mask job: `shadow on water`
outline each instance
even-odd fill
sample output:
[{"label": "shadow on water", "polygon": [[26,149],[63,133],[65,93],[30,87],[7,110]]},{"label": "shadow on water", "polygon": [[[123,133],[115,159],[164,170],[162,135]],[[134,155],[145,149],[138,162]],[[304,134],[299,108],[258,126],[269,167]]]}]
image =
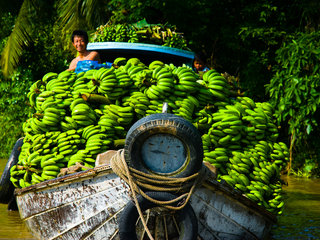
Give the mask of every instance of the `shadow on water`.
[{"label": "shadow on water", "polygon": [[288,186],[283,186],[285,202],[285,207],[282,215],[278,219],[278,223],[273,227],[272,231],[273,239],[289,240],[304,239],[320,239],[320,179],[303,179],[291,177],[285,177],[284,180],[288,182]]}]

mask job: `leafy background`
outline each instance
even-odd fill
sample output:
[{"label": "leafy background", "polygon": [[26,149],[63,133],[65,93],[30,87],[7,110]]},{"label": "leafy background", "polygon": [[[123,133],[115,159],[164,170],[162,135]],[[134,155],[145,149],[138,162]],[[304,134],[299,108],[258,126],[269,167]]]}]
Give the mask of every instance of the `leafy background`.
[{"label": "leafy background", "polygon": [[290,172],[300,176],[310,176],[319,175],[320,154],[318,148],[319,120],[319,46],[320,2],[315,0],[284,0],[258,1],[248,0],[230,1],[204,0],[200,1],[160,0],[51,0],[47,1],[33,0],[12,0],[8,3],[1,2],[0,43],[1,58],[0,87],[0,123],[2,127],[0,131],[0,157],[7,158],[16,139],[22,135],[21,123],[28,117],[29,109],[26,99],[26,94],[31,84],[50,71],[59,72],[64,71],[75,54],[70,41],[72,30],[80,28],[93,34],[98,27],[107,23],[120,24],[131,24],[145,18],[148,23],[171,24],[184,34],[190,48],[197,53],[203,53],[208,66],[222,73],[226,72],[238,79],[245,94],[257,101],[270,101],[274,107],[280,130],[280,140],[285,142],[290,146],[291,156]]}]

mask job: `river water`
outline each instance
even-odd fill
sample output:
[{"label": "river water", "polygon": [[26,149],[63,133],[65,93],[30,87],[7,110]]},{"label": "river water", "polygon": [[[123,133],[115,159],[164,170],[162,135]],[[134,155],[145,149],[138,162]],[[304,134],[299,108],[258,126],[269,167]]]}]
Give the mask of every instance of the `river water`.
[{"label": "river water", "polygon": [[[278,219],[277,224],[273,226],[271,239],[283,240],[312,239],[320,239],[320,179],[302,179],[290,177],[284,177],[284,180],[288,182],[288,186],[283,186],[286,205],[282,215]],[[34,239],[23,222],[21,221],[18,211],[7,211],[7,205],[0,204],[0,239]],[[6,160],[0,158],[0,176],[6,164]]]}]

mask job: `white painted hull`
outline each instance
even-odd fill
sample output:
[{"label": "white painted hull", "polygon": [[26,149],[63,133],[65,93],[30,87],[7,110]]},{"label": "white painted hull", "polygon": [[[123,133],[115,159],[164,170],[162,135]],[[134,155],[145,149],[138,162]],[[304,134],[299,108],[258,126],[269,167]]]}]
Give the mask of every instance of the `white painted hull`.
[{"label": "white painted hull", "polygon": [[[35,238],[48,240],[53,239],[118,239],[118,216],[130,198],[128,186],[107,166],[101,166],[87,171],[74,174],[41,183],[16,191],[16,198],[21,218],[23,219]],[[206,183],[194,193],[191,199],[191,204],[198,219],[199,228],[198,233],[200,239],[263,239],[267,237],[271,227],[275,222],[275,217],[227,186],[222,185],[213,179],[207,179]]]}]

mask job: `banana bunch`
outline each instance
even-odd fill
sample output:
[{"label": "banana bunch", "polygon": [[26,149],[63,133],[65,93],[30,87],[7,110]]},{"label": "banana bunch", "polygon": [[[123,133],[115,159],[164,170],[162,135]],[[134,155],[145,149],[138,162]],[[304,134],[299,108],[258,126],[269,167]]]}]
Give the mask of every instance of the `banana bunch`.
[{"label": "banana bunch", "polygon": [[[82,130],[78,130],[72,129],[64,132],[60,133],[56,140],[57,142],[57,153],[63,156],[67,156],[71,155],[75,153],[80,149],[84,147],[85,143],[85,139],[81,138],[82,134]],[[65,162],[68,160],[64,160]]]},{"label": "banana bunch", "polygon": [[173,110],[173,113],[186,119],[191,122],[192,122],[194,112],[199,105],[199,103],[196,98],[195,98],[191,96],[187,96],[189,97],[185,98],[181,101],[176,101],[175,103],[178,107],[177,109]]},{"label": "banana bunch", "polygon": [[139,91],[143,92],[154,83],[154,80],[152,78],[152,71],[148,69],[143,69],[136,74],[133,79],[134,83],[134,85],[138,90]]},{"label": "banana bunch", "polygon": [[[226,165],[229,161],[229,150],[225,148],[221,147],[218,147],[211,151],[204,151],[204,158],[203,160],[208,162],[215,166],[219,171],[219,174],[221,171],[221,174],[227,174],[227,167]],[[207,140],[209,143],[210,139],[210,136],[208,135],[209,136]]]},{"label": "banana bunch", "polygon": [[[56,178],[60,172],[60,169],[64,167],[65,167],[66,164],[64,163],[65,157],[64,155],[58,154],[47,154],[47,155],[42,157],[41,160],[41,166],[42,170],[41,177],[43,180],[48,180]],[[40,183],[41,182],[40,180],[42,179],[39,179]]]},{"label": "banana bunch", "polygon": [[135,30],[132,28],[130,28],[130,29],[127,33],[129,39],[128,42],[131,43],[138,43],[139,41],[139,37]]},{"label": "banana bunch", "polygon": [[32,84],[27,95],[27,97],[29,101],[30,106],[33,107],[36,105],[36,99],[39,94],[43,91],[44,91],[44,84],[42,80],[37,80],[36,82]]},{"label": "banana bunch", "polygon": [[218,101],[224,101],[228,102],[228,98],[230,94],[230,86],[226,78],[225,78],[215,70],[213,69],[212,69],[204,73],[203,78],[204,84]]},{"label": "banana bunch", "polygon": [[78,129],[78,125],[75,119],[74,119],[70,116],[65,116],[64,119],[61,120],[60,125],[61,125],[60,127],[63,132],[74,129]]},{"label": "banana bunch", "polygon": [[141,71],[145,69],[146,69],[145,65],[135,58],[132,58],[128,60],[125,66],[122,66],[124,67],[119,69],[122,70],[126,72],[133,81],[134,81],[136,75]]},{"label": "banana bunch", "polygon": [[95,160],[97,154],[100,153],[104,152],[110,149],[110,145],[111,147],[113,143],[113,140],[111,140],[106,132],[100,131],[100,133],[94,134],[93,134],[87,139],[85,147],[85,150],[89,152]]},{"label": "banana bunch", "polygon": [[271,161],[278,165],[281,171],[286,165],[286,164],[289,160],[289,150],[286,144],[282,142],[274,142],[273,145],[271,153],[270,152]]},{"label": "banana bunch", "polygon": [[108,23],[97,28],[95,33],[93,35],[93,41],[96,42],[114,41],[117,42],[142,42],[156,44],[175,48],[184,49],[188,49],[187,42],[182,33],[178,33],[175,26],[161,25],[159,24],[155,25],[153,24],[152,26],[148,24],[144,26],[140,24],[112,24]]},{"label": "banana bunch", "polygon": [[151,62],[148,67],[150,70],[154,70],[156,68],[160,66],[161,67],[163,67],[165,65],[162,61],[156,60],[155,60]]},{"label": "banana bunch", "polygon": [[60,122],[63,116],[66,114],[64,109],[61,109],[53,107],[47,107],[42,115],[36,115],[28,120],[30,120],[30,125],[33,130],[34,133],[40,133],[45,132],[56,131],[60,130]]},{"label": "banana bunch", "polygon": [[150,86],[145,90],[145,94],[147,95],[149,99],[154,100],[159,100],[171,95],[173,90],[174,84],[174,80],[173,75],[170,68],[166,67],[159,66],[153,70],[152,73],[152,77],[151,86]]},{"label": "banana bunch", "polygon": [[113,62],[112,66],[117,69],[118,68],[122,66],[125,66],[127,62],[127,59],[124,57],[117,57]]},{"label": "banana bunch", "polygon": [[73,155],[70,158],[67,165],[68,168],[74,165],[76,165],[76,163],[79,163],[85,167],[80,168],[82,169],[80,170],[86,170],[89,168],[93,168],[95,164],[95,159],[91,153],[90,155],[90,151],[85,149],[81,149],[78,151]]},{"label": "banana bunch", "polygon": [[181,35],[175,32],[176,33],[173,33],[171,37],[169,35],[166,39],[164,44],[162,45],[175,48],[183,49],[186,49],[187,47],[187,42],[185,38]]},{"label": "banana bunch", "polygon": [[55,155],[56,149],[56,142],[55,140],[60,133],[61,132],[48,132],[44,134],[38,134],[31,136],[25,138],[21,149],[21,153],[19,156],[17,164],[11,168],[11,180],[15,187],[26,187],[40,182],[46,180],[45,178],[41,177],[43,170],[42,162],[46,160],[51,156]]},{"label": "banana bunch", "polygon": [[[52,132],[48,132],[41,134],[36,134],[32,136],[30,142],[29,140],[30,145],[29,149],[30,153],[36,152],[41,155],[47,155],[45,154],[55,153],[57,150],[56,144],[56,140],[60,133],[60,131],[50,131]],[[31,162],[33,166],[36,166],[35,163],[37,163],[37,159],[34,159],[35,162]]]},{"label": "banana bunch", "polygon": [[95,70],[93,73],[95,81],[89,82],[90,83],[96,83],[97,88],[97,92],[106,96],[109,98],[109,94],[112,94],[114,90],[114,89],[118,87],[118,81],[114,72],[115,69],[113,68],[108,69],[102,68],[98,69],[100,70]]},{"label": "banana bunch", "polygon": [[90,107],[88,103],[81,98],[75,98],[71,104],[70,103],[71,117],[74,119],[78,126],[86,126],[91,125],[97,122],[97,115],[95,111]]},{"label": "banana bunch", "polygon": [[48,83],[49,81],[58,77],[58,74],[54,72],[49,72],[47,73],[43,76],[41,80],[44,84],[44,85]]},{"label": "banana bunch", "polygon": [[19,156],[17,164],[13,166],[10,170],[10,179],[14,186],[17,187],[25,187],[29,186],[34,183],[31,182],[31,178],[33,174],[39,174],[39,170],[36,167],[34,163],[35,161],[34,159],[38,157],[39,153],[36,152],[32,153],[30,151],[31,146],[30,142],[26,141],[26,139],[24,139],[24,143],[21,148],[21,152]]},{"label": "banana bunch", "polygon": [[[210,111],[210,106],[207,107],[202,109],[198,111],[195,111],[195,116],[197,117],[193,119],[194,126],[198,129],[201,130],[209,130],[211,127],[213,123],[213,119],[211,109]],[[198,102],[198,108],[200,105],[199,100]],[[210,136],[209,133],[208,136]],[[211,143],[211,140],[210,141]]]},{"label": "banana bunch", "polygon": [[193,93],[197,92],[199,88],[200,87],[198,82],[197,81],[199,77],[194,71],[188,67],[179,67],[174,70],[173,71],[173,75],[174,75],[177,82],[174,86],[175,91],[175,95],[180,96],[186,96]]},{"label": "banana bunch", "polygon": [[108,98],[112,100],[116,100],[120,98],[129,92],[130,88],[133,84],[133,81],[126,71],[125,72],[123,68],[117,68],[115,72],[118,83],[118,87],[114,88],[113,92],[108,95]]},{"label": "banana bunch", "polygon": [[213,123],[210,129],[209,128],[209,133],[213,135],[212,140],[213,145],[219,147],[217,146],[227,147],[231,149],[239,149],[239,144],[243,134],[243,123],[241,119],[241,111],[232,105],[227,105],[225,109],[220,109],[216,112],[212,114]]},{"label": "banana bunch", "polygon": [[[39,95],[35,98],[35,102],[31,103],[30,101],[30,104],[34,106],[34,109],[38,112],[43,112],[44,109],[54,101],[54,97],[55,93],[54,91],[49,91],[45,90],[38,94]],[[41,106],[44,105],[44,107]]]},{"label": "banana bunch", "polygon": [[257,104],[253,109],[249,107],[245,109],[245,113],[242,119],[247,123],[246,131],[247,135],[246,139],[249,141],[265,139],[270,140],[275,142],[278,137],[278,131],[277,127],[273,121],[272,120],[272,113],[268,112],[273,110],[270,110],[266,111],[262,106],[261,104]]},{"label": "banana bunch", "polygon": [[132,93],[129,97],[123,104],[125,106],[131,106],[136,114],[138,119],[139,119],[145,116],[146,114],[146,110],[148,110],[148,106],[150,105],[150,102],[148,98],[144,93],[140,92],[132,92]]},{"label": "banana bunch", "polygon": [[55,78],[49,79],[51,80],[47,82],[46,86],[46,90],[49,91],[67,91],[71,89],[71,87],[74,83],[77,76],[74,72],[68,71],[66,70],[62,72],[58,74],[59,75]]},{"label": "banana bunch", "polygon": [[[203,135],[202,133],[201,139],[202,137],[203,149],[204,153],[206,153],[210,151],[210,148],[211,150],[213,146],[212,145],[210,135],[208,133],[204,133]],[[197,127],[197,125],[195,125],[197,123],[192,123]],[[206,160],[207,162],[211,162],[207,159]],[[205,162],[205,157],[204,160]]]},{"label": "banana bunch", "polygon": [[[200,84],[199,85],[198,90],[197,92],[193,94],[198,100],[200,104],[200,106],[204,107],[208,105],[211,106],[211,105],[215,105],[217,101],[216,100],[212,93],[210,92],[208,88]],[[199,83],[199,80],[196,81]]]},{"label": "banana bunch", "polygon": [[106,105],[104,109],[104,114],[108,115],[111,119],[115,121],[121,126],[126,127],[132,124],[134,117],[134,109],[130,106],[125,107],[114,105],[116,104],[109,104],[111,105]]},{"label": "banana bunch", "polygon": [[278,195],[281,191],[280,174],[280,169],[279,165],[272,161],[271,156],[273,145],[269,142],[261,140],[253,147],[241,152],[241,150],[233,151],[223,148],[216,148],[212,151],[206,151],[204,154],[204,160],[213,164],[219,170],[219,179],[226,181],[230,185],[239,190],[243,193],[250,199],[265,207],[268,210],[275,213],[279,213],[282,209],[283,203]]},{"label": "banana bunch", "polygon": [[[83,92],[90,92],[90,90],[88,84],[90,80],[90,79],[84,76],[81,73],[85,73],[83,72],[80,73],[78,74],[76,79],[71,89],[72,89],[72,95],[75,96],[76,96]],[[82,76],[79,75],[81,74]]]},{"label": "banana bunch", "polygon": [[127,38],[127,27],[123,25],[117,24],[119,25],[116,25],[114,34],[114,38],[113,38],[115,42],[123,42],[128,41]]},{"label": "banana bunch", "polygon": [[114,120],[106,114],[105,114],[101,116],[98,122],[98,124],[101,128],[102,129],[107,132],[110,139],[115,139],[116,131],[116,129],[120,127],[119,123],[115,120]]}]

